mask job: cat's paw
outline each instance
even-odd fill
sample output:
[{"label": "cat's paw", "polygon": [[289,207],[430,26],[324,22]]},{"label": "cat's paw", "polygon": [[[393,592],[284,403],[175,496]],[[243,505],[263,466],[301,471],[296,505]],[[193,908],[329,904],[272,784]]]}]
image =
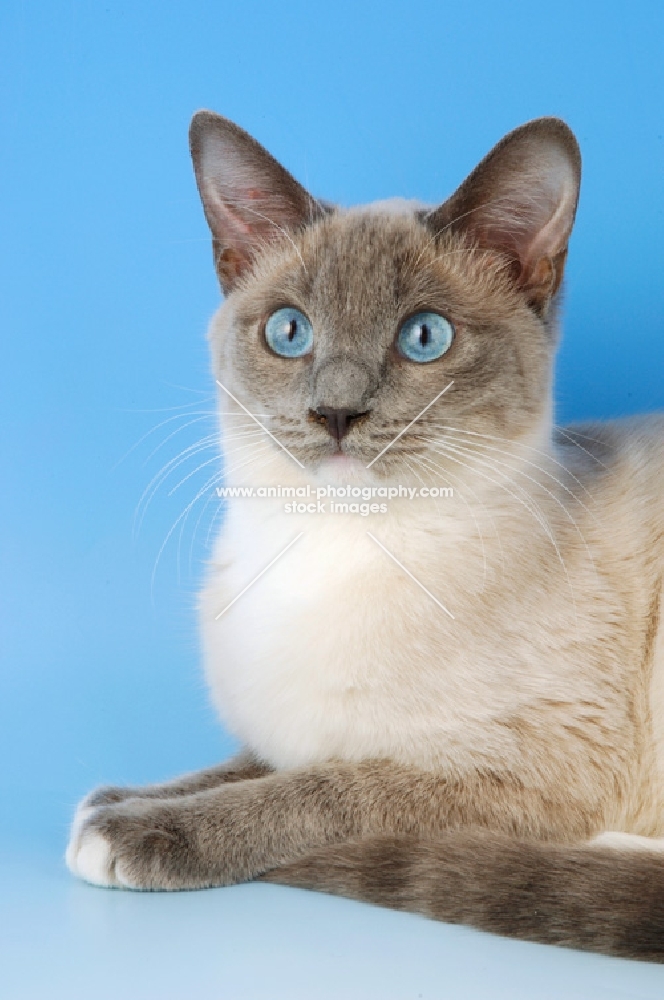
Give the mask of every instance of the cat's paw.
[{"label": "cat's paw", "polygon": [[75,818],[65,856],[68,868],[75,875],[92,884],[103,886],[116,885],[111,856],[111,846],[108,840],[91,827],[87,828],[87,821],[95,811],[91,808],[82,813],[80,809]]},{"label": "cat's paw", "polygon": [[195,851],[178,817],[177,811],[163,804],[133,799],[124,802],[93,806],[82,803],[75,817],[66,854],[66,861],[71,873],[97,886],[137,889],[177,889],[207,884],[191,877],[189,873],[197,869]]},{"label": "cat's paw", "polygon": [[92,791],[80,801],[75,812],[70,830],[69,841],[65,856],[66,862],[71,871],[77,874],[76,867],[76,857],[83,827],[88,819],[99,806],[117,803],[131,797],[131,789],[109,786],[102,786]]},{"label": "cat's paw", "polygon": [[108,786],[104,785],[94,789],[82,799],[77,808],[75,819],[78,814],[86,812],[93,808],[103,805],[115,804],[137,796],[139,793],[137,789],[131,787],[113,786]]}]

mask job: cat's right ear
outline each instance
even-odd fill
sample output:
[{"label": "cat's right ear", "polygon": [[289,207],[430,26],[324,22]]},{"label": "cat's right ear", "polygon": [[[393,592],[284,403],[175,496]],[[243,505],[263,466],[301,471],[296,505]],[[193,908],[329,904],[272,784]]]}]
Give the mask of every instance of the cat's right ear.
[{"label": "cat's right ear", "polygon": [[189,131],[190,146],[196,179],[206,218],[211,229],[216,270],[224,293],[228,294],[251,263],[257,251],[267,243],[291,231],[299,229],[325,214],[325,210],[255,139],[234,123],[212,112],[203,110],[194,114]]}]

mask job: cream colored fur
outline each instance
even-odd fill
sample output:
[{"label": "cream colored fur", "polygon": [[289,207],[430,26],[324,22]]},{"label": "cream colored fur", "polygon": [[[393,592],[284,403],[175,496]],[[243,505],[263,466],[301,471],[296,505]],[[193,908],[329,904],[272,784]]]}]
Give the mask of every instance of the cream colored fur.
[{"label": "cream colored fur", "polygon": [[[644,661],[644,637],[659,611],[663,560],[664,422],[656,418],[606,427],[607,453],[591,459],[594,441],[578,437],[579,447],[554,448],[548,408],[521,454],[560,477],[564,465],[582,485],[568,479],[578,497],[575,503],[552,479],[537,498],[542,524],[518,500],[518,474],[512,475],[514,496],[496,490],[479,474],[464,479],[483,503],[468,505],[457,499],[391,502],[387,516],[283,515],[283,500],[233,500],[217,543],[201,605],[206,671],[214,699],[226,725],[262,759],[279,769],[338,759],[391,758],[398,762],[460,774],[484,765],[523,774],[526,781],[537,781],[542,770],[551,781],[558,766],[568,772],[577,740],[592,744],[598,770],[613,769],[617,778],[609,800],[604,785],[592,789],[596,774],[585,766],[576,777],[580,796],[596,803],[597,826],[653,836],[664,836],[664,665],[662,629]],[[234,445],[233,465],[242,469],[227,482],[260,485],[329,482],[336,473],[330,462],[313,476],[302,471],[266,437],[269,461],[263,465]],[[455,615],[452,620],[404,574],[366,534],[369,530]],[[214,617],[302,530],[306,534],[220,618]],[[338,478],[361,484],[384,483],[356,462]],[[524,727],[535,733],[543,753],[538,760],[524,753]],[[223,306],[210,328],[213,346],[223,339],[228,316]],[[246,428],[245,417],[226,416],[229,429]],[[625,689],[633,692],[625,708]]]},{"label": "cream colored fur", "polygon": [[[578,198],[581,164],[577,142],[563,121],[547,118],[528,123],[502,139],[449,199],[430,212],[401,200],[345,211],[317,201],[242,129],[212,112],[197,113],[189,135],[196,177],[213,238],[215,266],[227,300],[211,324],[210,345],[219,394],[227,483],[242,486],[443,486],[455,492],[440,499],[391,499],[384,514],[334,513],[287,514],[284,498],[231,499],[199,604],[207,678],[222,718],[245,748],[227,763],[155,787],[96,789],[80,804],[66,858],[73,873],[98,884],[147,889],[191,889],[258,878],[341,894],[517,937],[663,961],[662,852],[664,841],[664,630],[661,617],[664,568],[664,416],[566,429],[554,428],[552,380],[560,287]],[[446,339],[436,357],[421,354],[443,317]]]}]

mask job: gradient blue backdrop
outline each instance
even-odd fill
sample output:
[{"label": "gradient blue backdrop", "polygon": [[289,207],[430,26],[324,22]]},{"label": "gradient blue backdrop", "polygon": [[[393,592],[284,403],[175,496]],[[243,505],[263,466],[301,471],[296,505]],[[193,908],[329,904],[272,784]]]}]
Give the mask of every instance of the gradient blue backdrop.
[{"label": "gradient blue backdrop", "polygon": [[[132,536],[133,509],[160,466],[212,429],[204,331],[219,296],[187,151],[186,130],[193,110],[209,106],[241,123],[317,194],[347,204],[399,194],[435,202],[448,194],[503,133],[533,116],[564,116],[579,137],[585,159],[582,197],[569,259],[564,340],[557,371],[558,418],[605,417],[664,407],[664,172],[664,5],[658,2],[391,2],[279,3],[5,0],[0,9],[1,260],[0,535],[2,539],[0,717],[0,850],[7,910],[3,925],[12,997],[86,996],[102,967],[109,992],[129,996],[132,976],[139,996],[186,996],[182,970],[197,968],[197,996],[339,996],[575,996],[574,984],[587,977],[578,995],[635,996],[663,995],[661,970],[545,951],[349,904],[261,886],[168,898],[119,895],[72,884],[60,864],[72,805],[94,783],[150,781],[215,762],[233,746],[216,725],[200,677],[192,607],[213,506],[199,503],[184,524],[176,520],[215,466],[212,451],[190,452],[155,494],[136,538]],[[201,953],[200,940],[227,941],[232,931],[235,943],[219,965]],[[277,963],[271,980],[249,945],[255,934]],[[114,948],[128,956],[129,973],[109,960]],[[160,974],[157,953],[169,941],[168,958]],[[311,986],[315,969],[324,970],[324,985]],[[86,933],[83,966],[74,958]]]}]

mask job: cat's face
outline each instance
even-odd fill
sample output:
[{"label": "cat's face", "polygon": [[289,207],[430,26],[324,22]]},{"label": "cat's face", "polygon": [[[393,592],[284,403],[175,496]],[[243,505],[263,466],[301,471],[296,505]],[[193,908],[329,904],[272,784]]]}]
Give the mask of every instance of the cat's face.
[{"label": "cat's face", "polygon": [[[578,191],[578,161],[572,136],[559,122],[544,120],[516,133],[517,152],[504,140],[449,202],[430,214],[404,205],[342,211],[321,207],[247,135],[219,117],[201,113],[193,123],[192,148],[206,213],[213,230],[216,262],[227,299],[212,330],[213,367],[220,382],[268,425],[271,432],[303,465],[313,470],[341,458],[364,467],[392,442],[372,470],[382,476],[407,467],[408,459],[424,451],[445,425],[514,441],[528,436],[548,412],[553,348],[549,304],[559,284]],[[532,187],[524,196],[518,185],[530,179]]]},{"label": "cat's face", "polygon": [[[218,379],[255,412],[272,415],[269,428],[299,460],[309,467],[340,453],[367,464],[451,382],[449,390],[388,450],[375,472],[391,470],[400,458],[425,448],[428,437],[439,430],[441,420],[474,431],[511,437],[520,435],[537,420],[548,397],[552,336],[510,285],[500,261],[485,251],[469,250],[458,237],[432,239],[430,230],[414,216],[358,213],[330,215],[294,237],[296,248],[285,240],[272,246],[233,294],[226,322],[217,323],[212,349]],[[406,357],[398,345],[399,333],[410,317],[429,312],[446,319],[453,331],[450,347],[438,358],[425,362]],[[267,319],[285,306],[299,310],[311,325],[314,340],[304,356],[283,357],[269,346],[266,336]],[[330,432],[320,410],[349,410],[348,429],[339,439]]]}]

